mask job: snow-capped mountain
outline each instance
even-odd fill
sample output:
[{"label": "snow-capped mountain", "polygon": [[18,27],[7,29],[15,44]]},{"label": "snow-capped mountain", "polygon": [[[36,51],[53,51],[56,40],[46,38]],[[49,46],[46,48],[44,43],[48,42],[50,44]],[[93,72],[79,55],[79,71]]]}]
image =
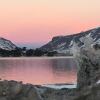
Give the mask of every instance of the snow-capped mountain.
[{"label": "snow-capped mountain", "polygon": [[9,50],[13,50],[18,46],[15,45],[10,41],[6,39],[2,38],[0,38],[0,49]]},{"label": "snow-capped mountain", "polygon": [[63,36],[59,36],[53,37],[53,38],[50,42],[40,48],[43,50],[52,51],[57,51],[63,53],[69,51],[69,49],[73,46],[73,42],[77,43],[79,47],[83,46],[84,44],[85,43],[81,40],[85,37],[89,37],[92,38],[94,43],[97,43],[97,41],[100,45],[100,27],[93,29],[83,32],[72,35]]}]

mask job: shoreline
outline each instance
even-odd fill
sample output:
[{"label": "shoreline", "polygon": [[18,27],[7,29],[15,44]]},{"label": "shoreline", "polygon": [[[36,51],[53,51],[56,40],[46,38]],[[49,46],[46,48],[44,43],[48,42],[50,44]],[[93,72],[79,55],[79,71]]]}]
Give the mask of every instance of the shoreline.
[{"label": "shoreline", "polygon": [[58,84],[60,85],[54,84],[49,84],[51,85],[48,84],[46,85],[40,85],[43,87],[55,89],[73,89],[77,88],[77,84],[64,84],[66,85],[62,84]]},{"label": "shoreline", "polygon": [[5,59],[13,59],[11,60],[16,59],[20,59],[18,60],[23,59],[64,59],[65,58],[74,59],[74,56],[60,56],[56,57],[58,56],[54,57],[47,57],[41,56],[43,57],[0,57],[0,60]]},{"label": "shoreline", "polygon": [[76,82],[72,83],[59,83],[45,84],[36,84],[28,83],[18,80],[20,81],[16,80],[9,80],[0,78],[0,82],[6,81],[10,82],[8,81],[13,81],[24,84],[31,84],[31,85],[43,87],[47,88],[58,89],[56,88],[61,89],[66,88],[71,89],[72,88],[76,88],[77,84]]}]

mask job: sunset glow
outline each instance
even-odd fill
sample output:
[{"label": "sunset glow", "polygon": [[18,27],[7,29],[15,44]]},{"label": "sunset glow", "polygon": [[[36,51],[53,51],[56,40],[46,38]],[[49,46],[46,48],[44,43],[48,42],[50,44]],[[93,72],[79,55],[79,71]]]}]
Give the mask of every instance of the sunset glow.
[{"label": "sunset glow", "polygon": [[8,39],[9,39],[15,43],[44,43],[49,41],[54,36],[59,35],[63,35],[72,34],[78,32],[87,30],[93,28],[98,27],[100,24],[100,0],[0,0],[0,36],[5,38]]}]

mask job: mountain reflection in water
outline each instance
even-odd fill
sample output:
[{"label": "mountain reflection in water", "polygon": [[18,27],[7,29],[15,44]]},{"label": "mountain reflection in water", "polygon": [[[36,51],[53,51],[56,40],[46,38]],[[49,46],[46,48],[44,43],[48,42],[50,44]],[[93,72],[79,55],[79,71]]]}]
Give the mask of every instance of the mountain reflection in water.
[{"label": "mountain reflection in water", "polygon": [[6,58],[8,59],[4,58],[2,59],[1,57],[0,62],[0,78],[3,79],[11,80],[22,81],[25,83],[38,84],[52,84],[59,83],[57,84],[62,83],[75,83],[77,78],[76,76],[77,72],[76,64],[74,59],[72,58]]}]

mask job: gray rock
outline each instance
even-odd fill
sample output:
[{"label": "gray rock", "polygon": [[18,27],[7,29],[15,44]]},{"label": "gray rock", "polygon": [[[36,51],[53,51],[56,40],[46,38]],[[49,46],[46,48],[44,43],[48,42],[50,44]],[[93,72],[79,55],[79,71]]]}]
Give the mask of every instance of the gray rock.
[{"label": "gray rock", "polygon": [[0,100],[8,100],[4,97],[0,97]]},{"label": "gray rock", "polygon": [[19,82],[13,81],[8,81],[4,80],[6,81],[0,81],[0,100],[42,100],[42,99],[38,93],[35,87],[36,86],[30,85],[26,85]]},{"label": "gray rock", "polygon": [[78,83],[77,81],[78,85],[77,83],[78,88],[83,88],[87,86],[94,85],[100,78],[100,50],[97,55],[95,50],[95,52],[93,52],[86,50],[81,50],[81,53],[79,59],[80,59],[79,63],[79,67],[80,67],[78,71],[78,77],[77,75],[78,79]]}]

